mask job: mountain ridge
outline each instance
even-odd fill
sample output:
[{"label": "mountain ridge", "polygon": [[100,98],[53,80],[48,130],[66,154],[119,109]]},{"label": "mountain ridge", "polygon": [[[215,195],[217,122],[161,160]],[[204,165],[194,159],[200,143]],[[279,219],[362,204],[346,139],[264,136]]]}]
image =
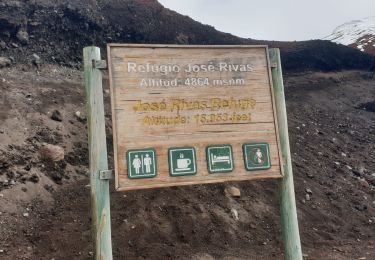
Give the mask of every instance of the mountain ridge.
[{"label": "mountain ridge", "polygon": [[345,69],[371,70],[375,69],[374,57],[365,54],[355,50],[326,41],[290,42],[265,41],[240,38],[230,34],[217,31],[214,27],[197,22],[187,16],[182,15],[163,7],[157,0],[144,0],[140,1],[130,0],[108,0],[88,0],[76,1],[59,0],[55,1],[47,0],[39,0],[31,1],[24,0],[20,1],[10,1],[0,3],[0,44],[2,56],[9,56],[14,63],[35,63],[35,57],[40,57],[43,62],[77,67],[81,65],[83,46],[95,45],[103,48],[108,43],[141,43],[222,45],[251,44],[262,44],[280,48],[284,70],[289,71],[317,70],[324,71],[347,70]]},{"label": "mountain ridge", "polygon": [[331,35],[330,35],[322,39],[329,40],[333,42],[352,47],[357,49],[363,52],[375,55],[375,16],[371,16],[363,19],[350,21],[339,26],[335,28]]}]

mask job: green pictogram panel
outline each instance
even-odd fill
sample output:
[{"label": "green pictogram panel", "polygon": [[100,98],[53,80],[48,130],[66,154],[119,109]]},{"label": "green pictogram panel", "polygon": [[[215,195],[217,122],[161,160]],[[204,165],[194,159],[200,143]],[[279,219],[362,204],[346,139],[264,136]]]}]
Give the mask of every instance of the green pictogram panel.
[{"label": "green pictogram panel", "polygon": [[232,147],[229,145],[211,145],[206,147],[206,152],[208,171],[211,173],[217,173],[230,172],[234,170],[234,166],[233,157]]},{"label": "green pictogram panel", "polygon": [[173,176],[178,176],[193,175],[197,173],[196,156],[195,148],[193,147],[183,147],[179,148],[170,148],[168,152],[169,166],[170,175]]},{"label": "green pictogram panel", "polygon": [[154,149],[148,148],[150,149],[133,150],[129,150],[127,153],[128,176],[131,179],[147,178],[151,178],[155,177],[157,173],[156,160],[156,153]]},{"label": "green pictogram panel", "polygon": [[243,145],[243,151],[245,166],[246,170],[251,171],[259,170],[263,170],[271,168],[271,163],[270,158],[269,147],[267,143],[249,143]]}]

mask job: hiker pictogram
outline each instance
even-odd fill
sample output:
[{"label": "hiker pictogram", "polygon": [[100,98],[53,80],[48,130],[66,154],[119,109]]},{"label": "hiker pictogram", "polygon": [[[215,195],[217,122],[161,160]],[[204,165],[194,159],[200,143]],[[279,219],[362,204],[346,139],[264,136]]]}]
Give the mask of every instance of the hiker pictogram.
[{"label": "hiker pictogram", "polygon": [[269,154],[269,147],[267,143],[249,143],[243,145],[243,149],[245,166],[246,170],[250,171],[257,170],[263,170],[268,169],[272,166],[271,165]]}]

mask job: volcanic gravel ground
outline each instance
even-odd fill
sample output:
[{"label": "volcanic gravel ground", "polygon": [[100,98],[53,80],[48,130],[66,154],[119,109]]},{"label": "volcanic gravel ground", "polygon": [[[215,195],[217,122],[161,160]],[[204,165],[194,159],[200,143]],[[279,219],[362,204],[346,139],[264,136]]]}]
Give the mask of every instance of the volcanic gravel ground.
[{"label": "volcanic gravel ground", "polygon": [[[0,259],[89,259],[92,254],[90,231],[89,181],[87,175],[87,145],[82,72],[67,68],[47,65],[38,69],[27,66],[17,66],[0,70],[1,105],[0,148]],[[375,101],[374,75],[366,72],[348,71],[337,73],[316,73],[291,74],[285,76],[286,95],[297,204],[303,250],[306,259],[375,259],[375,142],[375,113],[364,106]],[[113,249],[115,259],[281,259],[283,254],[279,216],[277,181],[269,180],[215,185],[204,185],[126,192],[111,192]],[[59,163],[47,164],[37,154],[43,142],[57,145],[65,149],[65,159]],[[112,159],[111,128],[107,79],[104,91],[107,112],[106,121],[111,165]],[[224,188],[230,185],[237,186],[241,192],[241,198],[232,198],[224,193]],[[50,119],[55,110],[59,111],[62,121]],[[233,208],[238,212],[238,221],[232,214]]]}]

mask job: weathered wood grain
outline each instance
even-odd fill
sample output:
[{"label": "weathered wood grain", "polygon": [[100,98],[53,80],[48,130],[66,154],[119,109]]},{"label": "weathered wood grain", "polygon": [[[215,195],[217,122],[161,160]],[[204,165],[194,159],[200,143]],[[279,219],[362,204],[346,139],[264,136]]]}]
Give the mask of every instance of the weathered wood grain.
[{"label": "weathered wood grain", "polygon": [[[108,49],[113,123],[115,155],[116,189],[124,190],[194,184],[282,177],[280,162],[276,117],[270,77],[269,63],[267,59],[267,48],[263,46],[187,46],[165,45],[129,45],[109,44]],[[129,179],[127,175],[127,163],[125,154],[129,149],[155,148],[157,156],[157,176],[151,179]],[[198,173],[193,176],[169,177],[168,160],[168,148],[190,146],[196,148]],[[205,150],[206,146],[216,144],[231,144],[233,151],[235,168],[232,173],[208,174]],[[248,142],[264,142],[269,143],[272,167],[267,170],[250,172],[245,170],[242,145]],[[249,104],[255,100],[255,106],[243,107],[215,106],[214,99],[227,100],[243,101]],[[157,118],[185,117],[186,121],[173,124],[160,124],[148,119],[152,117]],[[159,72],[145,71],[146,66],[168,66],[179,65],[179,71]],[[142,85],[145,79],[172,81],[176,79],[176,86]],[[137,109],[139,103],[145,104],[158,103],[165,101],[167,109]],[[201,108],[191,109],[187,106],[177,110],[176,99],[189,103],[210,104]],[[185,85],[187,79],[193,78],[207,79],[208,85],[197,86]],[[213,65],[214,69],[210,71],[185,72],[192,67],[188,64],[203,66]],[[237,65],[248,65],[249,71],[228,71],[231,65],[237,70]],[[223,118],[242,118],[239,120],[224,120]],[[225,80],[232,83],[226,86],[222,85]],[[134,69],[136,65],[144,66],[138,70]]]}]

